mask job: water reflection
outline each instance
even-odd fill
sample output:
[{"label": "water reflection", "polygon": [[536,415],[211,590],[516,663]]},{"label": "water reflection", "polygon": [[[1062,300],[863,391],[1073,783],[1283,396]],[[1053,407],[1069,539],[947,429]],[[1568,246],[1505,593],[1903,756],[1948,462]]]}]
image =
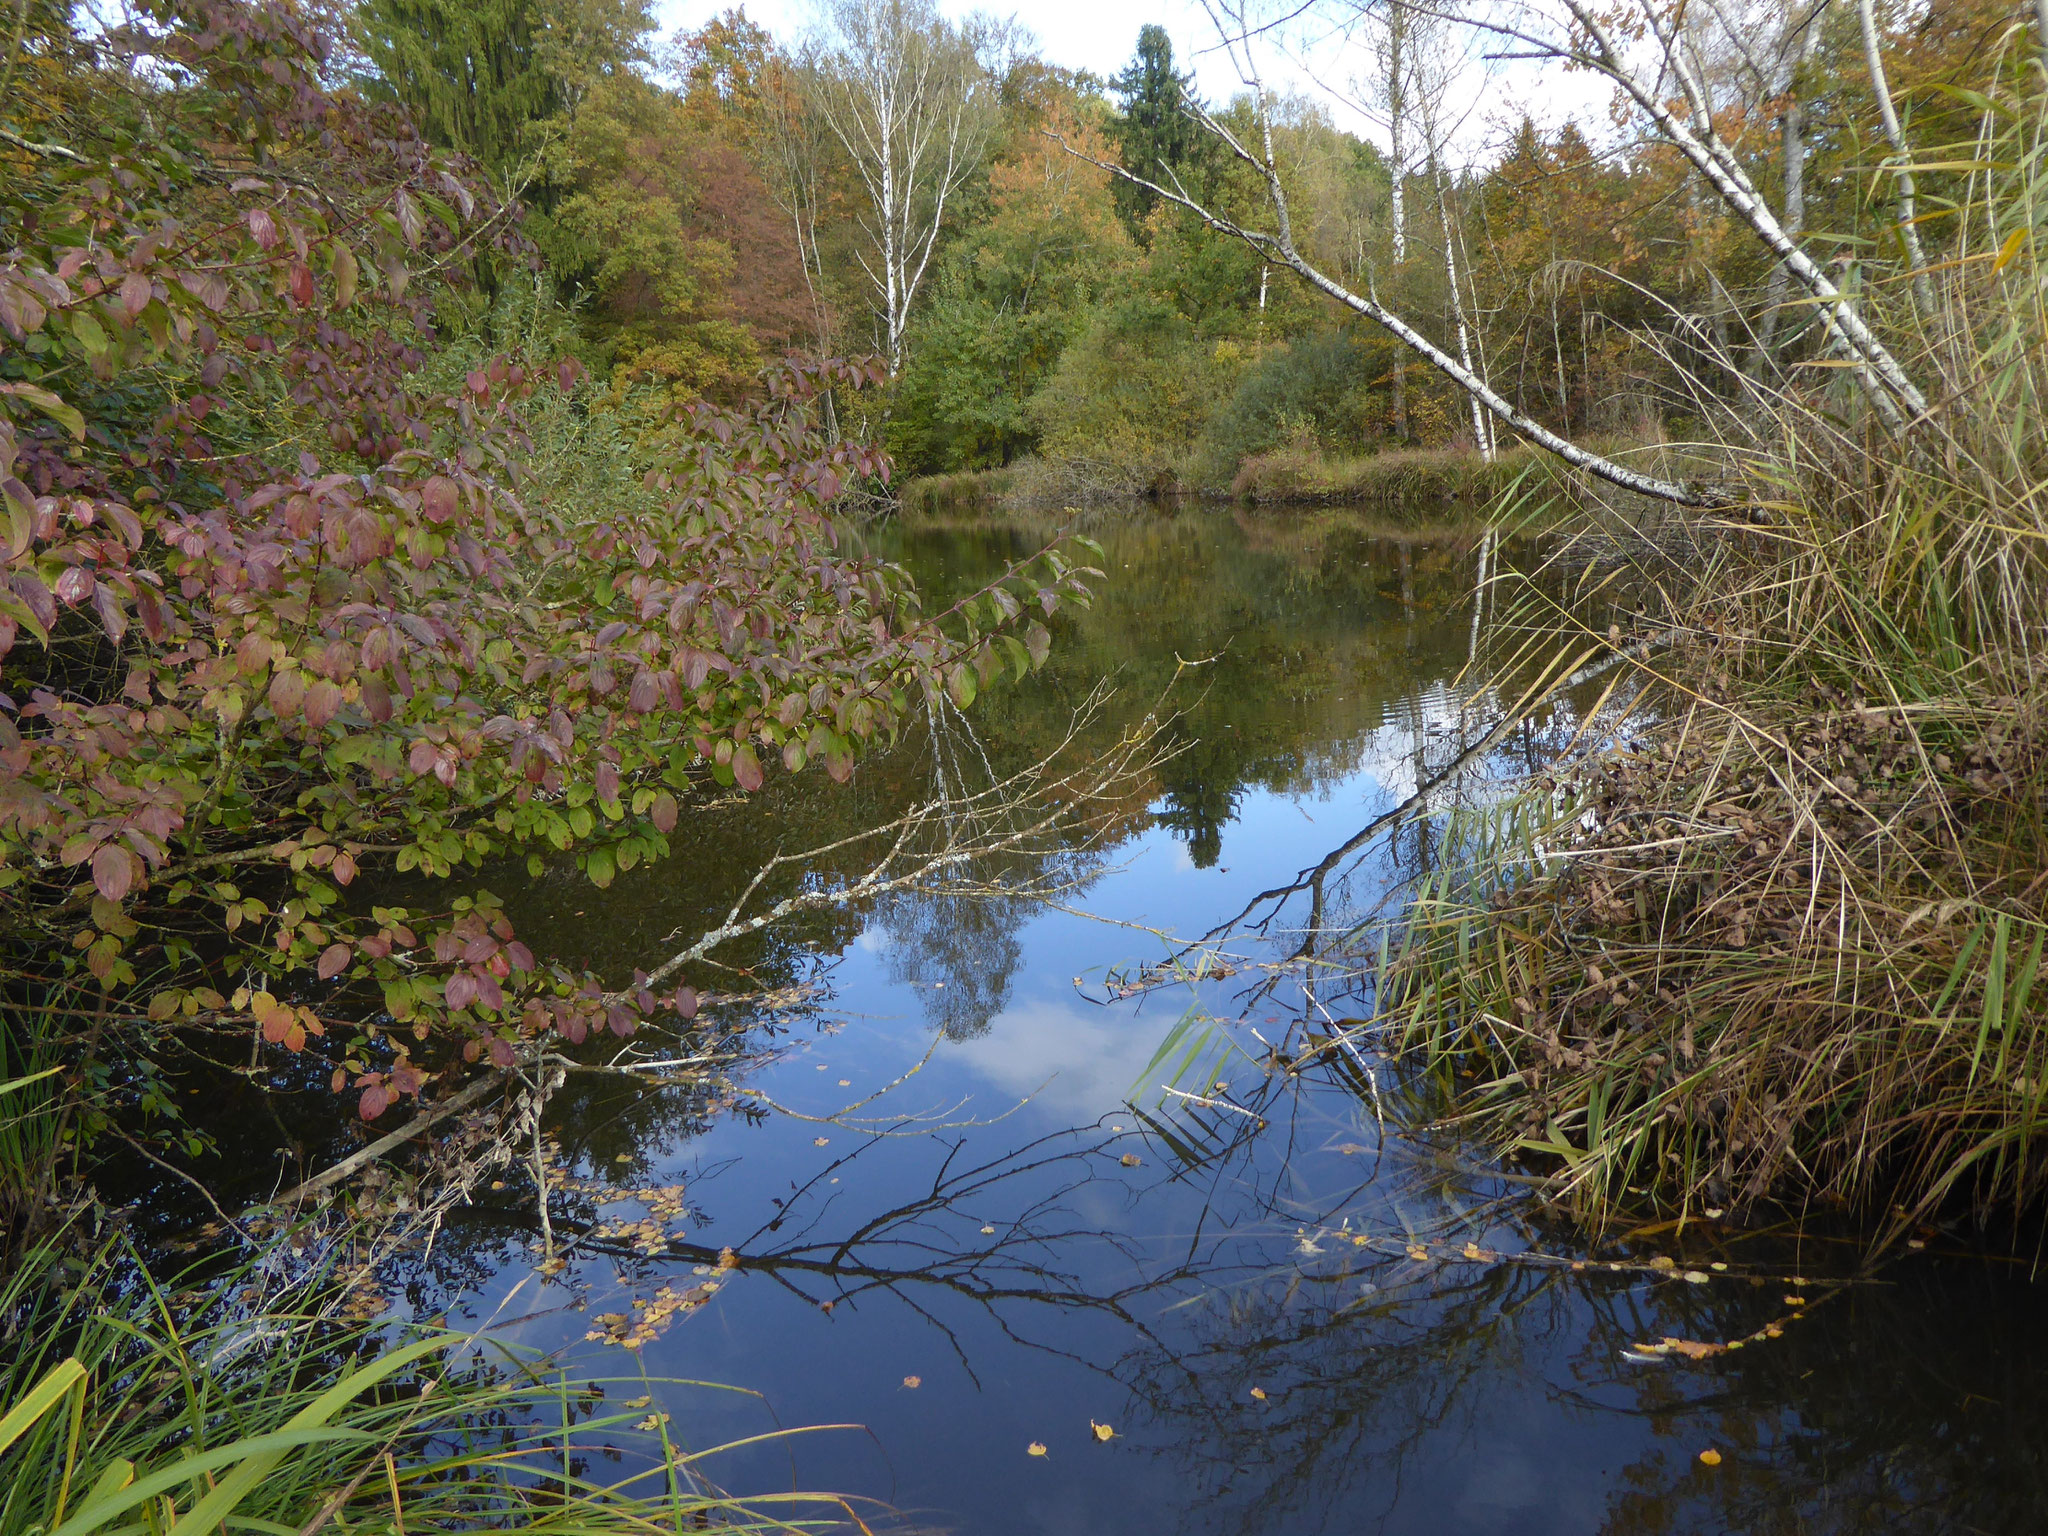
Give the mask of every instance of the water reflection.
[{"label": "water reflection", "polygon": [[[448,1232],[434,1262],[501,1270],[474,1305],[480,1316],[515,1297],[530,1342],[573,1344],[599,1315],[640,1316],[661,1287],[706,1292],[638,1351],[651,1375],[731,1382],[766,1394],[758,1425],[682,1387],[653,1387],[684,1439],[710,1445],[776,1422],[869,1426],[720,1465],[730,1487],[829,1486],[890,1501],[914,1528],[990,1533],[1641,1532],[2029,1529],[2048,1495],[2042,1386],[2025,1364],[2042,1324],[2024,1275],[1931,1260],[1854,1285],[1854,1247],[1662,1232],[1597,1246],[1550,1219],[1519,1184],[1379,1114],[1396,1081],[1371,1051],[1317,1043],[1359,1001],[1306,939],[1367,912],[1438,859],[1441,815],[1582,735],[1598,686],[1572,692],[1513,734],[1495,730],[1511,681],[1471,666],[1475,538],[1398,537],[1340,516],[1190,512],[1101,523],[1111,579],[1093,611],[1066,617],[1045,674],[988,696],[973,718],[992,773],[1030,759],[1107,673],[1125,701],[1148,701],[1198,662],[1174,757],[1121,816],[1112,843],[1047,855],[1100,920],[1018,901],[904,895],[863,913],[819,913],[730,957],[748,985],[809,988],[807,1008],[757,1021],[774,1058],[733,1086],[738,1113],[607,1078],[573,1079],[550,1115],[570,1176],[553,1208],[572,1263],[545,1283],[530,1273],[534,1191],[514,1179]],[[931,741],[863,765],[849,794],[799,779],[692,823],[675,860],[598,893],[559,884],[521,891],[522,923],[553,922],[565,953],[618,973],[723,909],[763,855],[896,815],[931,783]],[[983,527],[885,534],[936,601],[1041,539],[1041,530]],[[1227,938],[1231,961],[1192,980],[1168,964],[1201,934]],[[1705,1360],[1637,1355],[1640,1342],[1751,1339]],[[1378,817],[1420,796],[1396,837]],[[637,1184],[683,1193],[649,1204],[626,1193]]]}]

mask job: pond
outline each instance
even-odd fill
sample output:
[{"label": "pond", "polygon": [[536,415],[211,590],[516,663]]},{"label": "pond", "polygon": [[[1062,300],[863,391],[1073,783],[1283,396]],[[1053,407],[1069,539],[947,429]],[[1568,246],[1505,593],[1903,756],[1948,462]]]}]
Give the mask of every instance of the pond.
[{"label": "pond", "polygon": [[[496,1319],[521,1343],[607,1353],[691,1448],[798,1426],[841,1426],[724,1453],[704,1469],[729,1490],[830,1489],[855,1495],[870,1526],[974,1533],[1655,1532],[2035,1529],[2048,1501],[2048,1394],[2031,1358],[2046,1324],[2026,1264],[1929,1248],[1852,1285],[1860,1249],[1847,1238],[1696,1228],[1589,1238],[1455,1140],[1404,1131],[1396,1075],[1362,1036],[1302,1061],[1361,1007],[1352,981],[1297,956],[1307,902],[1361,917],[1430,861],[1432,825],[1577,731],[1590,687],[1515,734],[1483,741],[1495,705],[1472,603],[1478,533],[1405,534],[1338,513],[1133,510],[1095,523],[1108,577],[1092,610],[1062,620],[1046,671],[989,693],[949,735],[907,742],[837,792],[813,773],[685,823],[675,858],[598,890],[550,879],[515,894],[520,928],[620,978],[712,923],[760,861],[887,817],[925,791],[934,759],[1000,773],[1059,736],[1101,676],[1117,688],[1096,733],[1138,716],[1172,683],[1185,713],[1166,729],[1176,749],[1098,845],[1073,849],[1054,904],[903,896],[865,912],[804,918],[731,958],[785,1004],[757,1025],[774,1052],[720,1102],[573,1077],[549,1112],[567,1180],[555,1210],[567,1267],[537,1275],[533,1192],[514,1177],[452,1223],[413,1278],[418,1310],[471,1286],[457,1315]],[[1043,529],[986,525],[885,530],[873,537],[934,596],[960,591],[1035,545]],[[1221,974],[1146,986],[1144,969],[1245,911]],[[1315,887],[1274,898],[1423,784],[1435,786],[1424,814],[1351,846]],[[578,1342],[641,1318],[663,1288],[694,1300],[634,1352]],[[1638,1348],[1667,1339],[1747,1345],[1700,1360]]]}]

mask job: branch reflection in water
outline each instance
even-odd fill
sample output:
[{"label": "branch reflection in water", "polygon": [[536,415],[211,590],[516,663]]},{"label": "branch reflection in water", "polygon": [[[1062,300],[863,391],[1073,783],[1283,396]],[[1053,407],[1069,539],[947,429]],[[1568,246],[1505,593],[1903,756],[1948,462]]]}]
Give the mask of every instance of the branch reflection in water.
[{"label": "branch reflection in water", "polygon": [[[805,1011],[761,1020],[763,1063],[736,1082],[736,1115],[675,1114],[666,1089],[574,1077],[549,1112],[566,1181],[551,1211],[570,1264],[548,1296],[586,1309],[526,1324],[538,1338],[624,1333],[677,1299],[638,1350],[655,1373],[739,1382],[766,1391],[781,1422],[862,1422],[874,1435],[805,1442],[800,1477],[765,1455],[720,1469],[730,1486],[831,1486],[890,1500],[919,1524],[977,1532],[1692,1531],[2018,1530],[2048,1496],[2034,1446],[2048,1401],[2023,1364],[2047,1324],[2017,1278],[1979,1267],[1859,1276],[1855,1245],[1699,1227],[1590,1237],[1551,1215],[1526,1184],[1423,1125],[1437,1109],[1370,1033],[1372,936],[1406,891],[1456,859],[1457,816],[1483,813],[1504,781],[1624,729],[1634,702],[1607,689],[1615,674],[1557,679],[1517,665],[1522,643],[1491,618],[1475,654],[1467,597],[1481,537],[1373,542],[1324,518],[1134,515],[1105,535],[1113,581],[1030,686],[976,705],[977,737],[918,741],[853,788],[876,823],[925,791],[935,758],[955,777],[1025,761],[1099,678],[1114,671],[1121,700],[1152,700],[1184,659],[1214,658],[1151,786],[1113,833],[1050,872],[1051,904],[962,890],[910,892],[737,951],[732,974],[765,989],[807,987]],[[588,943],[625,967],[729,898],[652,874],[593,903]],[[751,869],[816,811],[796,787],[762,795],[679,858],[710,873]],[[937,595],[1027,533],[983,527],[890,535]],[[531,1196],[514,1189],[468,1237],[472,1252],[534,1225]],[[674,1402],[677,1429],[706,1444],[734,1438],[730,1421]],[[1489,557],[1505,566],[1529,555],[1506,540]],[[930,1049],[921,1073],[875,1097]]]}]

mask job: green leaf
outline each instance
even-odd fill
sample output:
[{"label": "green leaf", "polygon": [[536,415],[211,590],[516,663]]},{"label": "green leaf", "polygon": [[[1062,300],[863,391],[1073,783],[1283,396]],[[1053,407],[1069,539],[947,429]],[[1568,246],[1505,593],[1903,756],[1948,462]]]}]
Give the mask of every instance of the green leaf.
[{"label": "green leaf", "polygon": [[[321,1427],[352,1400],[407,1365],[459,1342],[454,1336],[436,1336],[399,1349],[363,1368],[351,1372],[293,1417],[281,1432]],[[172,1525],[169,1536],[203,1536],[222,1523],[283,1459],[286,1448],[266,1449],[243,1461],[211,1490],[210,1494]],[[50,1536],[83,1536],[83,1528],[74,1531],[75,1519]]]},{"label": "green leaf", "polygon": [[12,1408],[0,1420],[0,1452],[8,1447],[86,1377],[85,1367],[74,1357],[69,1357],[54,1367]]},{"label": "green leaf", "polygon": [[76,439],[82,441],[85,435],[85,423],[81,412],[68,404],[52,391],[25,382],[0,383],[0,394],[9,394],[25,400],[44,414],[64,427]]}]

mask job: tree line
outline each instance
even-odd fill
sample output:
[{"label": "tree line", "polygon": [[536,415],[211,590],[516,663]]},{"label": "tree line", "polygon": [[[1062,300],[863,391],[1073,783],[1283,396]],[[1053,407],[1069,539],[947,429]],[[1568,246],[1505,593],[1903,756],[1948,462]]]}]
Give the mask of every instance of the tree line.
[{"label": "tree line", "polygon": [[[553,291],[574,310],[580,355],[618,390],[727,391],[767,357],[872,352],[888,360],[888,395],[865,407],[908,474],[988,469],[1036,456],[1135,483],[1166,469],[1193,483],[1220,484],[1261,455],[1362,455],[1401,445],[1493,451],[1501,423],[1415,351],[1417,341],[1483,384],[1529,429],[1624,444],[1690,433],[1768,390],[1812,385],[1864,292],[1883,295],[1953,250],[1967,172],[1913,168],[1906,144],[1966,144],[1980,123],[1968,96],[2012,15],[1992,0],[1675,8],[1661,73],[1639,92],[1593,48],[1567,61],[1612,77],[1612,131],[1489,116],[1495,60],[1528,22],[1509,13],[1358,0],[1313,13],[1362,65],[1346,121],[1375,123],[1371,135],[1339,126],[1328,101],[1272,93],[1252,70],[1230,101],[1203,101],[1158,26],[1143,28],[1128,67],[1107,81],[1047,64],[1015,21],[945,18],[929,0],[834,0],[805,36],[777,39],[738,11],[660,43],[649,10],[611,0],[368,0],[354,15],[361,84],[402,100],[430,137],[472,154],[523,203]],[[1300,258],[1332,283],[1409,319],[1416,335],[1395,336],[1230,230],[1259,226],[1280,190]],[[1717,145],[1790,244],[1775,251],[1711,179],[1720,171],[1658,126],[1669,95],[1682,133]],[[1230,150],[1270,136],[1274,177]]]}]

